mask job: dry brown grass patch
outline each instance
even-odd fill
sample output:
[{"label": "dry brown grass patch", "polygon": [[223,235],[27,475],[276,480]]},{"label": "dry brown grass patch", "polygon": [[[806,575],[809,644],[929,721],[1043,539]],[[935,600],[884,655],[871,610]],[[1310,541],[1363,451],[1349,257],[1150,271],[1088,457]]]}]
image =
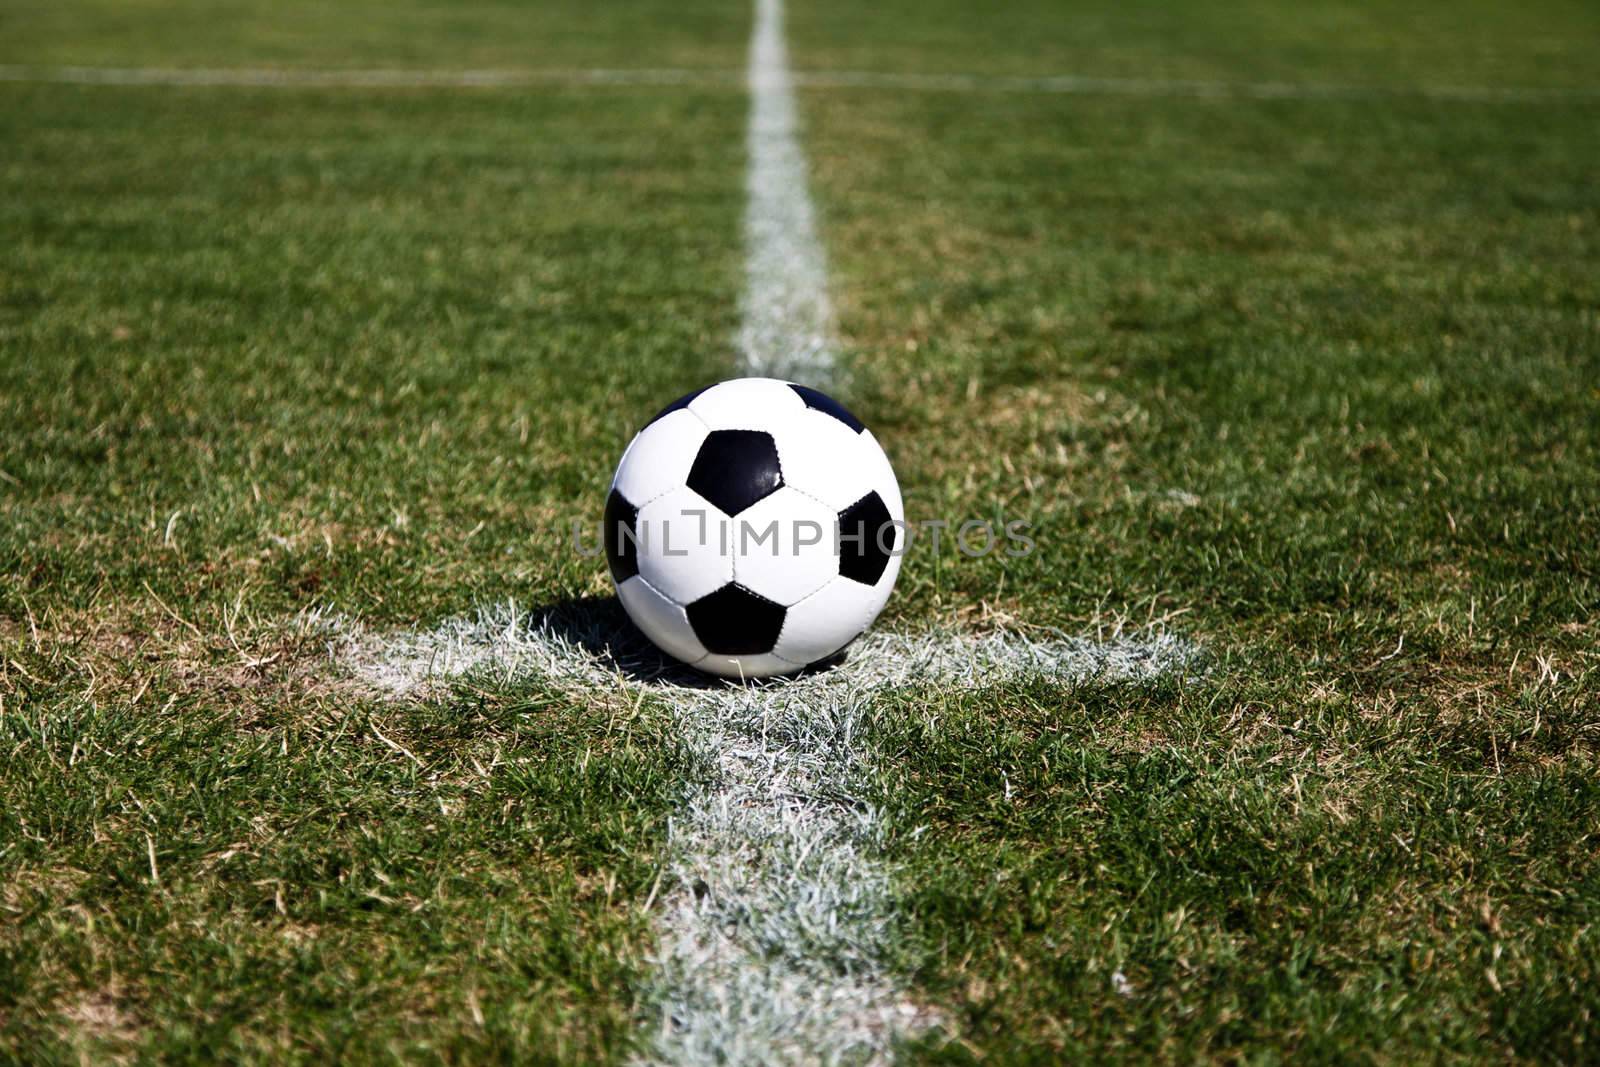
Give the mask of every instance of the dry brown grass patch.
[{"label": "dry brown grass patch", "polygon": [[294,619],[263,621],[234,618],[187,618],[152,593],[150,598],[94,609],[48,610],[27,621],[6,620],[0,635],[4,664],[0,669],[0,695],[30,688],[78,689],[84,700],[133,704],[200,698],[247,708],[348,696],[357,693],[336,668],[326,636]]},{"label": "dry brown grass patch", "polygon": [[61,1006],[59,1014],[68,1025],[62,1037],[70,1043],[81,1047],[86,1042],[100,1047],[95,1050],[103,1054],[108,1050],[119,1063],[126,1059],[129,1048],[139,1037],[139,1028],[135,1019],[121,1004],[114,990],[79,991]]}]

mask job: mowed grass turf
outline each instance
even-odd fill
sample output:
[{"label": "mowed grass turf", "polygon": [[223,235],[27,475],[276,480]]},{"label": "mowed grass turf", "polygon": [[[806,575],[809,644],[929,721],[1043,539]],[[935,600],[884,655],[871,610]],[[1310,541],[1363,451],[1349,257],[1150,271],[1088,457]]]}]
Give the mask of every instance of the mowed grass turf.
[{"label": "mowed grass turf", "polygon": [[983,8],[964,0],[899,0],[857,5],[828,0],[794,6],[790,21],[795,67],[801,70],[859,70],[922,74],[958,73],[1028,77],[1073,76],[1093,78],[1396,88],[1558,88],[1595,93],[1588,55],[1600,30],[1600,12],[1582,0],[1542,0],[1531,6],[1509,6],[1489,0],[1411,3],[1398,7],[1383,0],[1345,0],[1306,6],[1271,0],[1200,0],[1179,4],[1155,0],[1129,0],[1114,4],[1021,0]]},{"label": "mowed grass turf", "polygon": [[[1585,1059],[1596,1031],[1595,690],[1600,161],[1593,101],[1264,100],[822,90],[800,98],[856,407],[890,447],[914,517],[1029,519],[1038,550],[1024,561],[913,550],[884,626],[1053,626],[1091,635],[1157,622],[1201,643],[1204,673],[1143,690],[1037,685],[883,698],[873,726],[904,911],[896,958],[959,1040],[908,1047],[909,1059]],[[0,86],[0,811],[0,1041],[15,1060],[111,1056],[615,1060],[636,1044],[650,899],[669,813],[700,774],[652,704],[481,681],[389,703],[345,679],[303,611],[327,609],[379,629],[427,624],[511,596],[533,606],[606,592],[600,565],[569,550],[568,519],[596,515],[610,467],[632,429],[670,397],[731,371],[740,279],[744,96],[735,90],[314,91]],[[1593,15],[1581,6],[1408,8],[1345,2],[1307,12],[1264,2],[1093,11],[1077,5],[792,5],[796,68],[1585,89]],[[745,8],[289,5],[16,6],[0,17],[4,63],[304,67],[740,66]]]},{"label": "mowed grass turf", "polygon": [[524,3],[517,0],[474,0],[470,5],[443,0],[344,0],[333,4],[301,0],[11,0],[0,13],[0,63],[31,66],[323,69],[576,69],[598,67],[691,67],[738,70],[750,18],[747,6],[725,0],[631,0],[616,4]]},{"label": "mowed grass turf", "polygon": [[[601,568],[569,551],[568,517],[589,517],[623,441],[656,404],[729,365],[740,264],[742,96],[620,90],[472,93],[129,90],[5,86],[0,111],[0,576],[0,1059],[33,1062],[138,1054],[153,1058],[610,1060],[632,1045],[640,967],[650,945],[644,912],[669,814],[696,770],[655,711],[599,693],[579,702],[528,684],[386,704],[345,682],[300,611],[320,604],[378,627],[431,621],[509,596],[543,604],[606,589]],[[491,19],[476,32],[493,43],[519,25]],[[733,56],[743,47],[742,8],[727,21]]]},{"label": "mowed grass turf", "polygon": [[[916,515],[1027,517],[1039,547],[1027,560],[911,562],[897,603],[900,616],[1107,632],[1156,620],[1200,641],[1211,660],[1204,675],[1143,692],[1024,687],[975,695],[915,692],[880,710],[881,802],[894,814],[910,965],[928,1000],[951,1008],[960,1043],[920,1050],[930,1060],[1455,1059],[1580,1060],[1594,1056],[1600,993],[1596,629],[1600,532],[1600,103],[1435,103],[1399,95],[1347,101],[816,90],[801,97],[843,323],[872,421],[889,440]],[[899,27],[914,41],[988,40],[989,15],[954,7],[874,8],[875,37],[853,7],[823,5],[793,15],[799,67],[857,66],[881,52],[917,66]],[[1298,43],[1258,37],[1302,25],[1288,6],[1251,31],[1251,60],[1192,66],[1252,6],[1187,7],[1164,73],[1273,77]],[[1372,33],[1320,40],[1304,76],[1351,78],[1353,57],[1417,85],[1466,79],[1457,55],[1418,65],[1431,45],[1371,10]],[[1519,11],[1477,84],[1582,84],[1589,70],[1520,43],[1584,37],[1588,17],[1544,5]],[[1059,46],[1069,9],[1039,5],[1017,48]],[[1088,57],[1153,47],[1133,26],[1075,42]],[[1012,66],[983,51],[961,59],[930,44],[928,66]],[[1355,19],[1363,8],[1337,4],[1310,21]],[[1126,74],[1113,62],[1067,73]]]}]

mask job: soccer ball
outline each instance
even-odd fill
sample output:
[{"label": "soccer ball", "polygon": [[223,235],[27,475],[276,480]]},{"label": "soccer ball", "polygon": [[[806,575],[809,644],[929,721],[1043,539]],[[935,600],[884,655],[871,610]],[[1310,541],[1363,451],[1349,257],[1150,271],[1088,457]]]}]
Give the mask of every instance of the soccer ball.
[{"label": "soccer ball", "polygon": [[632,441],[617,467],[604,513],[604,544],[619,598],[632,622],[663,651],[701,671],[745,679],[790,673],[836,655],[868,627],[885,605],[896,580],[906,533],[901,495],[890,463],[872,434],[840,404],[814,389],[775,379],[742,377],[683,396],[658,414]]}]

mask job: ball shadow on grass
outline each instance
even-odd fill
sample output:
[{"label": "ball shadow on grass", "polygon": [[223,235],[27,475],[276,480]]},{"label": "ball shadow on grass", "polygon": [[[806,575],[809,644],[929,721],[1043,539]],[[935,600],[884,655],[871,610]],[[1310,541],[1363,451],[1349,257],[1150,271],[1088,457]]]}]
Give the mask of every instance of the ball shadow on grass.
[{"label": "ball shadow on grass", "polygon": [[564,599],[531,610],[525,619],[529,631],[547,633],[572,645],[595,657],[602,665],[636,683],[649,686],[703,689],[723,689],[728,687],[757,688],[782,685],[794,679],[831,670],[846,661],[848,648],[789,675],[741,681],[700,672],[660,651],[633,623],[616,596],[588,596]]}]

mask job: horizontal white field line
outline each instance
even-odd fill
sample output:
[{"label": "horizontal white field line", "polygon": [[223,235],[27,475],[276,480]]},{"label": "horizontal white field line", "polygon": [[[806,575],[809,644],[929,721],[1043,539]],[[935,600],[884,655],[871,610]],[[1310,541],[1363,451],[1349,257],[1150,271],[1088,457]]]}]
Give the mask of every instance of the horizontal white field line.
[{"label": "horizontal white field line", "polygon": [[1392,86],[1304,82],[1256,82],[1188,79],[1146,79],[1068,75],[1018,76],[951,73],[931,74],[866,71],[821,71],[795,74],[795,83],[804,87],[835,88],[859,87],[931,91],[1002,92],[1065,94],[1280,99],[1368,99],[1418,97],[1427,99],[1471,101],[1589,99],[1600,98],[1600,87],[1556,88],[1436,85]]},{"label": "horizontal white field line", "polygon": [[544,85],[741,85],[742,75],[734,70],[565,68],[545,69],[337,69],[259,68],[99,67],[72,66],[56,67],[0,65],[0,81],[129,86],[262,87],[303,88],[490,88]]},{"label": "horizontal white field line", "polygon": [[[718,68],[382,69],[219,68],[38,66],[0,64],[0,81],[120,86],[151,86],[386,89],[393,88],[431,88],[454,89],[548,86],[678,86],[745,89],[744,71]],[[1162,97],[1323,100],[1407,99],[1472,102],[1541,102],[1600,100],[1600,87],[1558,87],[1438,85],[1394,86],[1283,81],[1259,82],[1215,80],[1114,78],[1074,75],[1031,76],[821,70],[792,73],[793,85],[809,89],[863,88],[944,92],[1105,95]]]}]

